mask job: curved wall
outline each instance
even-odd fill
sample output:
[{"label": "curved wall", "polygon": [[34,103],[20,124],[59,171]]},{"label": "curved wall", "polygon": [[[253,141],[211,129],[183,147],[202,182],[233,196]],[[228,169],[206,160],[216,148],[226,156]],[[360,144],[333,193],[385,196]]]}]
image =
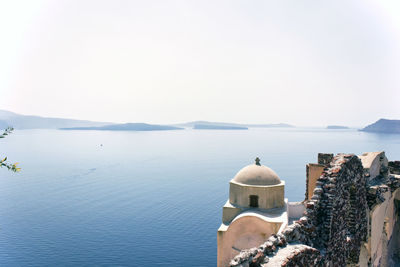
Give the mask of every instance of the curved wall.
[{"label": "curved wall", "polygon": [[284,188],[285,182],[281,180],[281,183],[277,185],[265,186],[257,186],[240,184],[232,181],[230,183],[230,192],[229,199],[230,203],[243,207],[250,207],[250,196],[254,195],[258,196],[258,208],[265,209],[269,209],[273,208],[284,207]]},{"label": "curved wall", "polygon": [[218,266],[229,266],[229,261],[243,249],[254,247],[259,245],[267,240],[269,236],[278,232],[281,225],[281,223],[268,222],[253,216],[244,216],[235,220],[231,223],[226,231],[218,231]]}]

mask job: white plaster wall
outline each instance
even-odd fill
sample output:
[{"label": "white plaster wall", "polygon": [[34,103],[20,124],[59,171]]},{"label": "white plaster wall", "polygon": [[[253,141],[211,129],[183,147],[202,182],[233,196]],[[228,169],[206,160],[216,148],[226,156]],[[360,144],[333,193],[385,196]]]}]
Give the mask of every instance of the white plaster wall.
[{"label": "white plaster wall", "polygon": [[383,235],[384,218],[385,218],[390,196],[390,192],[386,192],[384,196],[386,200],[382,203],[374,208],[371,213],[371,235],[370,239],[371,253],[371,258],[372,266],[379,266],[379,263],[382,256],[383,250],[382,233]]},{"label": "white plaster wall", "polygon": [[226,231],[218,231],[218,267],[224,267],[228,266],[231,259],[240,252],[231,247],[234,247],[240,250],[258,246],[267,240],[272,234],[277,233],[282,223],[274,222],[268,222],[253,216],[245,216],[233,221]]},{"label": "white plaster wall", "polygon": [[373,179],[374,178],[380,174],[381,168],[382,166],[387,167],[388,165],[388,160],[385,155],[385,152],[381,151],[383,152],[368,152],[358,156],[361,160],[362,162],[363,168],[367,169],[370,176],[369,179]]},{"label": "white plaster wall", "polygon": [[288,202],[288,217],[291,218],[298,218],[302,217],[305,210],[305,207],[303,202]]},{"label": "white plaster wall", "polygon": [[239,213],[243,211],[243,209],[236,206],[233,206],[227,199],[227,201],[223,207],[223,212],[222,219],[223,223],[230,223]]},{"label": "white plaster wall", "polygon": [[371,228],[371,235],[369,238],[370,251],[371,259],[372,266],[387,266],[387,262],[389,258],[388,251],[388,241],[392,238],[393,232],[394,227],[397,222],[398,216],[394,204],[394,199],[399,199],[400,195],[400,189],[397,189],[392,195],[389,191],[384,194],[385,200],[384,202],[374,207],[370,214],[371,222],[370,226]]}]

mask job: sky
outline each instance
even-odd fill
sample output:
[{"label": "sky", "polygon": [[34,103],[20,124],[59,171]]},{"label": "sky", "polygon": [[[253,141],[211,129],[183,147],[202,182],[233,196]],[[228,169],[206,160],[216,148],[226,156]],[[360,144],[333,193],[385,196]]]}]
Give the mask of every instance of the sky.
[{"label": "sky", "polygon": [[286,1],[189,1],[131,1],[79,0],[37,1],[0,0],[0,108],[22,114],[116,122],[172,123],[201,120],[247,123],[288,123],[301,126],[331,125],[364,126],[380,118],[400,119],[400,0],[319,1],[298,0]]}]

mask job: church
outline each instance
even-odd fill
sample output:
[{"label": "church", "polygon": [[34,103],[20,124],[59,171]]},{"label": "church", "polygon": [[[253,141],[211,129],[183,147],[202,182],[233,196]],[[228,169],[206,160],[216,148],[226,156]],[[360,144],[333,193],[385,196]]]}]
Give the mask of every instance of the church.
[{"label": "church", "polygon": [[259,158],[256,158],[255,163],[247,166],[241,169],[230,182],[229,198],[223,207],[222,219],[222,223],[218,230],[217,243],[218,241],[218,267],[228,266],[230,260],[242,250],[260,245],[268,239],[272,234],[276,234],[286,227],[292,218],[299,218],[302,214],[304,210],[304,206],[299,202],[289,203],[284,196],[284,192],[285,182],[270,168],[261,164]]}]

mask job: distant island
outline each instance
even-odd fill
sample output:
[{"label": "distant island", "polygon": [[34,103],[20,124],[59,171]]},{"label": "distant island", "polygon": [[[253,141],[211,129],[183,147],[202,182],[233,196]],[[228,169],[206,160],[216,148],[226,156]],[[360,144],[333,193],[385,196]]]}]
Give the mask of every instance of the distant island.
[{"label": "distant island", "polygon": [[227,126],[219,125],[201,124],[195,124],[193,127],[193,129],[202,130],[248,130],[248,128],[247,127],[237,126]]},{"label": "distant island", "polygon": [[57,118],[52,118],[36,116],[28,115],[23,115],[8,111],[4,110],[0,110],[0,128],[12,127],[16,129],[57,129],[63,127],[91,127],[109,125],[113,123],[109,122],[97,122],[85,120],[80,120]]},{"label": "distant island", "polygon": [[242,124],[234,123],[220,122],[200,121],[193,121],[191,122],[177,124],[174,125],[180,127],[185,127],[194,128],[196,124],[197,125],[202,125],[206,126],[207,125],[211,127],[220,127],[218,126],[225,127],[229,127],[260,128],[291,128],[295,127],[295,126],[288,124],[283,123],[273,124]]},{"label": "distant island", "polygon": [[327,129],[349,129],[349,127],[345,126],[334,125],[330,125],[325,128]]},{"label": "distant island", "polygon": [[163,125],[157,125],[142,123],[127,123],[123,124],[116,124],[108,125],[97,127],[76,127],[64,128],[60,128],[60,130],[99,130],[118,131],[153,131],[174,130],[182,130],[183,128],[173,126]]},{"label": "distant island", "polygon": [[400,120],[379,119],[379,120],[374,123],[369,125],[359,131],[369,132],[384,133],[391,133],[400,134]]},{"label": "distant island", "polygon": [[81,120],[45,117],[30,115],[24,115],[4,110],[0,110],[0,129],[4,129],[8,127],[12,127],[16,129],[51,129],[74,130],[100,130],[123,131],[142,131],[165,130],[176,130],[184,128],[203,129],[228,130],[246,130],[249,128],[294,128],[295,126],[286,123],[266,124],[245,124],[222,122],[198,121],[167,125],[155,125],[143,123],[136,123],[118,124],[111,122],[100,122],[85,120]]}]

